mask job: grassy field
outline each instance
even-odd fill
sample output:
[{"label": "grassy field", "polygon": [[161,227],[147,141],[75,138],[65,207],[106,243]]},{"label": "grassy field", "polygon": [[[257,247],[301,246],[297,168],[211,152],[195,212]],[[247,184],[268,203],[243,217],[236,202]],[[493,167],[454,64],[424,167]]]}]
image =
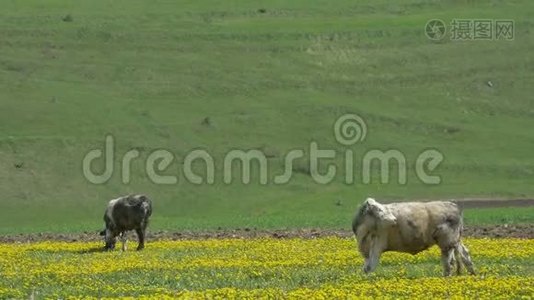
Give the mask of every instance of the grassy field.
[{"label": "grassy field", "polygon": [[[151,229],[208,229],[222,227],[282,228],[287,227],[323,227],[348,228],[356,206],[367,196],[392,199],[471,197],[528,197],[534,195],[534,101],[533,22],[534,4],[529,1],[328,1],[103,1],[101,0],[4,1],[0,15],[0,234],[22,232],[99,230],[106,201],[125,193],[146,193],[154,199],[154,216]],[[284,171],[284,155],[291,149],[308,149],[311,141],[316,141],[322,149],[336,149],[338,169],[345,149],[354,150],[356,183],[345,184],[341,175],[325,186],[312,181],[306,160],[300,161],[290,182],[284,185],[259,185],[255,175],[251,184],[224,184],[220,170],[225,153],[232,149],[260,149],[269,155],[269,178]],[[448,24],[453,18],[515,19],[515,41],[431,41],[424,36],[425,22],[438,17]],[[380,183],[375,172],[371,184],[362,184],[360,158],[370,149],[398,149],[406,156],[408,167],[407,184]],[[113,134],[116,143],[115,172],[107,184],[93,185],[83,177],[82,159],[89,150],[103,147],[106,134]],[[217,170],[214,185],[188,183],[182,172],[184,158],[191,149],[205,148],[214,157]],[[356,113],[364,119],[368,128],[366,140],[348,148],[336,142],[333,132],[334,120],[345,113]],[[178,184],[158,185],[151,182],[143,169],[147,156],[154,149],[167,149],[177,156],[165,173],[178,176]],[[534,207],[524,209],[467,211],[467,223],[534,222]],[[446,158],[434,173],[443,178],[439,185],[424,185],[414,174],[415,157],[427,148],[437,148]],[[119,170],[122,155],[131,148],[139,149],[141,157],[133,162],[131,182],[123,185]]]},{"label": "grassy field", "polygon": [[534,240],[498,239],[466,239],[465,244],[470,248],[478,275],[443,278],[438,248],[414,256],[407,254],[385,253],[375,274],[365,275],[361,272],[362,259],[357,252],[353,239],[330,238],[315,239],[254,239],[250,240],[228,239],[215,239],[199,241],[161,241],[150,243],[144,252],[129,251],[95,252],[101,245],[94,243],[73,243],[45,242],[30,244],[0,244],[0,298],[9,298],[96,299],[106,299],[110,297],[127,297],[159,299],[181,297],[188,299],[270,299],[282,297],[292,299],[345,299],[349,298],[368,299],[445,299],[469,298],[478,299],[528,299],[534,292]]}]

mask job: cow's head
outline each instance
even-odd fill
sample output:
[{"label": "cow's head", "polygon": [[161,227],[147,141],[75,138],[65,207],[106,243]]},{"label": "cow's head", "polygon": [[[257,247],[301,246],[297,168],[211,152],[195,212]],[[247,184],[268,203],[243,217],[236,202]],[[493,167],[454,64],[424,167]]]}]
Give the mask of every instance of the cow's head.
[{"label": "cow's head", "polygon": [[117,234],[112,230],[109,228],[103,229],[100,233],[101,236],[104,236],[105,245],[105,249],[108,250],[113,250],[115,247]]},{"label": "cow's head", "polygon": [[353,221],[353,230],[356,235],[359,230],[359,228],[365,232],[381,227],[392,225],[396,224],[396,217],[391,213],[387,207],[379,203],[371,198],[367,198],[364,202],[360,207]]},{"label": "cow's head", "polygon": [[382,223],[386,225],[393,225],[395,224],[397,220],[395,216],[389,211],[389,209],[372,198],[367,198],[365,202],[364,201],[364,205],[367,205],[367,214],[372,217],[376,218],[377,221]]}]

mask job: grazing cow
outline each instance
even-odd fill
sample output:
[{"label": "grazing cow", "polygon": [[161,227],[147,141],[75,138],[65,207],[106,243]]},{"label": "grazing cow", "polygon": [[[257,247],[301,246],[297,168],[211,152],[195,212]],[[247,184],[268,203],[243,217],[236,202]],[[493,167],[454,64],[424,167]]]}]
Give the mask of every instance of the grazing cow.
[{"label": "grazing cow", "polygon": [[429,202],[413,202],[381,204],[371,198],[367,198],[365,202],[361,205],[352,223],[352,228],[358,243],[359,250],[365,259],[363,270],[366,273],[372,272],[378,264],[381,254],[387,251],[395,251],[416,254],[436,244],[440,247],[442,262],[444,270],[444,276],[450,276],[452,265],[456,255],[457,274],[461,274],[461,260],[462,260],[470,274],[475,274],[473,266],[468,250],[461,242],[461,232],[463,228],[462,215],[456,203],[439,201]]},{"label": "grazing cow", "polygon": [[111,250],[115,248],[116,241],[116,237],[120,236],[122,244],[122,250],[126,251],[126,231],[135,230],[138,237],[139,243],[137,249],[138,250],[144,249],[145,234],[149,219],[152,213],[152,205],[150,199],[143,195],[127,195],[129,196],[120,197],[109,201],[107,208],[104,215],[105,226],[105,230],[101,231],[100,235],[105,236],[105,250]]}]

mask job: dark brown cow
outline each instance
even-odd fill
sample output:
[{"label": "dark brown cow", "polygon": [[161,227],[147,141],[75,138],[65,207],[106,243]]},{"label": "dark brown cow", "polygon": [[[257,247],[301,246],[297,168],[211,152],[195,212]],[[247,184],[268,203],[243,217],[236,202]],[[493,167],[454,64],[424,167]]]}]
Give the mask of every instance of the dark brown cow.
[{"label": "dark brown cow", "polygon": [[104,215],[105,227],[106,227],[100,234],[105,236],[105,249],[110,250],[115,249],[116,237],[119,236],[122,242],[122,250],[126,251],[126,231],[135,230],[138,237],[139,243],[137,249],[138,250],[144,249],[145,234],[149,219],[152,213],[152,205],[151,200],[144,195],[127,195],[129,196],[120,197],[109,201],[107,208]]}]

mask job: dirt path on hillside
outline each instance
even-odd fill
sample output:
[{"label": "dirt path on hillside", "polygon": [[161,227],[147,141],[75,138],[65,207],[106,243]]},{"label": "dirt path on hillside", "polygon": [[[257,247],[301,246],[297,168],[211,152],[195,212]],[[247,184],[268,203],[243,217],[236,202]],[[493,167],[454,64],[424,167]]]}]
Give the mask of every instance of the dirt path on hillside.
[{"label": "dirt path on hillside", "polygon": [[[476,198],[463,198],[461,199],[447,199],[447,201],[451,201],[456,203],[462,208],[487,208],[510,207],[527,207],[534,206],[534,199],[498,199]],[[396,201],[389,201],[379,201],[382,203],[398,202]],[[431,201],[429,200],[416,200],[419,201]]]},{"label": "dirt path on hillside", "polygon": [[456,202],[461,208],[487,208],[508,207],[525,207],[534,206],[534,199],[479,199],[475,198],[469,199],[454,199],[450,201]]}]

